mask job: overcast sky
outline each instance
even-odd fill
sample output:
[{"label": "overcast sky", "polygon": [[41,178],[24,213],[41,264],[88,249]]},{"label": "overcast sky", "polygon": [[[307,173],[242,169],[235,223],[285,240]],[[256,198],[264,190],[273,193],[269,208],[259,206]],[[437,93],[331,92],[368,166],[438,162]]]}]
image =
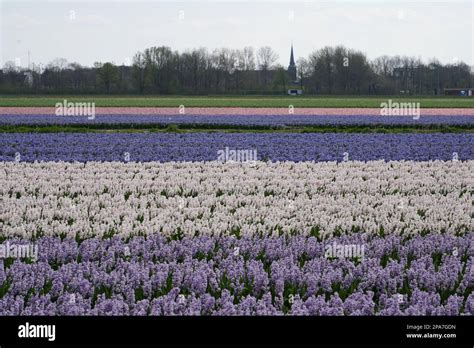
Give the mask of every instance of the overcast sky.
[{"label": "overcast sky", "polygon": [[201,1],[122,1],[102,0],[88,1],[0,0],[0,60],[1,67],[7,61],[19,60],[22,66],[27,66],[28,50],[31,55],[31,62],[44,64],[58,57],[85,65],[91,65],[95,62],[113,61],[117,64],[127,63],[137,51],[153,46],[165,45],[181,52],[195,47],[206,47],[211,51],[218,47],[241,48],[245,46],[257,47],[268,45],[275,49],[280,56],[279,63],[286,66],[289,60],[289,48],[293,40],[296,59],[326,45],[334,46],[340,44],[366,53],[370,59],[383,55],[407,55],[419,57],[426,61],[435,57],[445,64],[461,60],[474,66],[474,15],[473,0],[427,1],[359,1],[355,0],[335,1]]}]

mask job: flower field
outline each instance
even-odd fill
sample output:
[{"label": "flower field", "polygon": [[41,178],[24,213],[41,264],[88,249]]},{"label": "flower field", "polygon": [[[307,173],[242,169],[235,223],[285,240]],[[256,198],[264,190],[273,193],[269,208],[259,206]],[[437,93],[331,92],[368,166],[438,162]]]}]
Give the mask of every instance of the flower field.
[{"label": "flower field", "polygon": [[276,114],[258,115],[186,115],[124,115],[115,115],[99,114],[92,121],[83,116],[63,116],[59,117],[54,115],[0,115],[0,125],[19,125],[58,124],[62,125],[81,124],[87,125],[106,124],[131,124],[135,125],[158,124],[201,124],[224,125],[254,125],[267,126],[310,125],[357,125],[361,124],[408,125],[447,124],[454,125],[462,124],[467,125],[472,124],[472,116],[466,115],[449,115],[423,116],[417,119],[405,116],[390,116],[358,115],[354,116],[332,115],[323,115],[319,116],[302,114],[280,115]]},{"label": "flower field", "polygon": [[[45,115],[0,115],[0,126],[17,127],[18,132],[3,132],[0,137],[0,315],[380,315],[474,315],[474,253],[474,139],[471,116],[422,116],[418,121],[408,117],[279,115],[255,116],[100,115],[90,122],[78,117],[57,117]],[[416,133],[382,132],[282,132],[280,128],[260,133],[244,131],[132,132],[142,124],[251,125],[277,127],[324,124],[340,127],[347,125],[419,125]],[[123,124],[125,128],[95,132],[47,131],[21,132],[22,126],[55,125],[60,128],[88,122],[107,125]],[[248,161],[220,160],[219,151],[227,155],[230,150],[255,151],[256,158]],[[462,125],[466,131],[425,133],[423,125]]]},{"label": "flower field", "polygon": [[147,162],[158,161],[162,162],[175,161],[217,161],[217,152],[227,147],[231,149],[246,149],[257,150],[257,159],[264,161],[343,161],[345,151],[349,160],[363,161],[380,160],[411,160],[418,161],[441,160],[452,160],[455,152],[460,160],[474,159],[474,133],[412,133],[408,134],[386,133],[236,133],[210,132],[172,133],[114,133],[5,133],[0,139],[0,161],[14,161],[17,153],[21,155],[21,160],[29,162],[40,161],[120,161],[124,162],[124,153],[129,153],[130,161]]},{"label": "flower field", "polygon": [[22,238],[33,238],[44,235],[81,239],[116,235],[125,238],[135,235],[150,235],[157,232],[164,237],[173,238],[180,236],[247,236],[312,235],[322,239],[363,231],[368,235],[415,235],[424,232],[458,235],[463,235],[473,230],[472,209],[472,174],[474,170],[474,161],[442,162],[374,162],[268,163],[220,163],[215,161],[190,163],[120,163],[116,162],[64,163],[3,163],[0,175],[0,188],[4,203],[0,216],[4,233]]},{"label": "flower field", "polygon": [[148,238],[134,237],[125,242],[118,238],[102,240],[90,239],[79,243],[70,238],[40,237],[37,242],[43,255],[34,264],[16,262],[0,272],[1,291],[0,310],[2,314],[13,315],[283,315],[444,315],[473,314],[474,297],[469,289],[468,276],[472,261],[467,261],[472,238],[434,234],[406,239],[400,236],[374,237],[355,235],[333,239],[332,243],[363,243],[368,250],[362,259],[325,258],[324,244],[314,237],[300,236],[283,236],[274,238],[186,237],[178,241],[168,241],[156,234]]},{"label": "flower field", "polygon": [[[0,273],[0,313],[12,315],[414,315],[446,315],[473,314],[474,298],[469,284],[473,275],[472,176],[474,161],[394,162],[370,162],[353,162],[224,164],[213,162],[179,163],[122,163],[114,162],[68,163],[2,163],[0,174],[2,205],[0,220],[3,233],[11,243],[35,243],[40,251],[38,259],[4,260]],[[339,253],[341,245],[359,247],[358,254]]]}]

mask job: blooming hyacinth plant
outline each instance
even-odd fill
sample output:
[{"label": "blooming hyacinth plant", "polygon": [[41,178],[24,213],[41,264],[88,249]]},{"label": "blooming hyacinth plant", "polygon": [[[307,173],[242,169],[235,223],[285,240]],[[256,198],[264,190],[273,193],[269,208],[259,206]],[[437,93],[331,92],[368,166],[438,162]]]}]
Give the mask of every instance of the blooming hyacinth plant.
[{"label": "blooming hyacinth plant", "polygon": [[441,160],[445,161],[453,159],[453,153],[457,153],[459,160],[474,160],[474,133],[410,133],[406,134],[388,133],[214,133],[196,132],[192,133],[120,133],[4,133],[0,138],[0,161],[15,161],[17,152],[21,155],[22,162],[46,161],[84,162],[91,161],[126,161],[124,153],[130,153],[130,161],[145,162],[155,162],[184,161],[189,162],[217,160],[216,152],[227,147],[233,149],[257,149],[259,161],[290,161],[294,162],[317,161],[323,162],[344,160],[344,152],[349,154],[348,160],[361,161],[386,160],[401,161],[407,160],[420,161]]},{"label": "blooming hyacinth plant", "polygon": [[63,116],[59,117],[51,115],[0,115],[0,125],[61,125],[82,124],[87,125],[102,124],[106,125],[123,124],[143,125],[150,124],[183,124],[238,125],[251,126],[249,125],[270,126],[325,125],[373,125],[377,124],[392,125],[429,125],[433,124],[468,125],[472,124],[472,117],[467,115],[439,115],[435,116],[425,115],[417,119],[405,116],[375,116],[371,115],[331,116],[298,115],[294,114],[286,115],[169,115],[98,115],[92,120],[82,116]]},{"label": "blooming hyacinth plant", "polygon": [[148,235],[158,233],[165,237],[180,235],[191,237],[220,235],[271,236],[301,234],[327,238],[344,234],[364,232],[376,235],[412,235],[434,233],[457,235],[473,231],[472,206],[472,174],[474,170],[474,161],[394,162],[375,161],[369,162],[343,162],[223,163],[215,161],[187,163],[125,163],[115,162],[73,163],[49,162],[41,163],[3,162],[0,168],[0,192],[3,202],[0,208],[0,227],[4,236],[30,239],[44,235],[77,238],[99,237],[117,235],[124,238],[134,235]]},{"label": "blooming hyacinth plant", "polygon": [[[1,162],[0,169],[0,314],[5,315],[472,315],[474,311],[472,180],[474,161],[454,161],[282,162],[227,163],[217,162],[98,162],[80,163],[58,162]],[[15,253],[23,246],[35,251],[34,255]]]},{"label": "blooming hyacinth plant", "polygon": [[[165,238],[157,234],[145,237],[76,240],[69,238],[41,237],[36,240],[41,253],[38,261],[33,263],[27,260],[0,260],[0,312],[4,315],[289,315],[454,315],[474,313],[474,296],[469,285],[473,260],[469,253],[474,242],[473,233],[460,236],[435,234],[407,237],[393,235],[384,237],[361,234],[337,237],[324,241],[317,238],[299,235],[261,238],[220,236]],[[330,245],[348,245],[364,244],[364,257],[348,257],[335,254],[328,258],[325,252]]]}]

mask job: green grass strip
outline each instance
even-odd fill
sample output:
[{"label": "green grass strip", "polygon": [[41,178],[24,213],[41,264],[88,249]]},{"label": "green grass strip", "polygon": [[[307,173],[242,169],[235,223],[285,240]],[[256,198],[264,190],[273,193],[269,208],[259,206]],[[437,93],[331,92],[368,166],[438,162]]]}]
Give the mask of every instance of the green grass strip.
[{"label": "green grass strip", "polygon": [[394,102],[420,102],[420,108],[474,108],[474,98],[464,97],[443,97],[383,96],[370,97],[350,96],[338,97],[324,96],[221,96],[192,97],[186,96],[172,96],[168,97],[156,96],[105,96],[89,95],[75,96],[71,95],[51,96],[11,96],[1,95],[0,100],[0,107],[54,107],[56,103],[66,101],[71,102],[94,102],[97,107],[178,107],[182,104],[186,107],[250,107],[261,108],[265,107],[276,108],[288,108],[290,104],[297,108],[380,108],[380,104],[390,99]]}]

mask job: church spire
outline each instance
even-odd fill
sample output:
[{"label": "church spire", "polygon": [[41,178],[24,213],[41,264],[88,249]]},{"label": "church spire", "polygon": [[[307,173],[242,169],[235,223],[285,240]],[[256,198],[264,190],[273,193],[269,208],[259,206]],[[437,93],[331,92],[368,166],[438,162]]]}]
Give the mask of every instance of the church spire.
[{"label": "church spire", "polygon": [[295,65],[294,58],[293,48],[293,44],[291,44],[291,49],[290,60],[290,64],[288,65],[293,66]]},{"label": "church spire", "polygon": [[290,62],[288,68],[287,72],[291,82],[293,83],[293,82],[297,81],[297,68],[294,59],[293,44],[291,44]]}]

